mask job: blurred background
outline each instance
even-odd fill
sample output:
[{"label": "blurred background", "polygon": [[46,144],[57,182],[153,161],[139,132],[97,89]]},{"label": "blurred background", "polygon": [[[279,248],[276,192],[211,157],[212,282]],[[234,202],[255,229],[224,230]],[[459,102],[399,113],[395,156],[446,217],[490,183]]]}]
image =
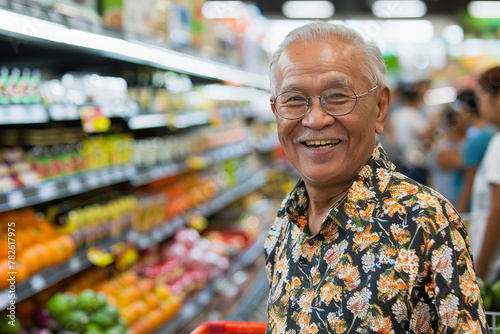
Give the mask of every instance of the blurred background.
[{"label": "blurred background", "polygon": [[[492,133],[498,129],[479,116],[474,92],[479,74],[500,62],[500,1],[388,0],[275,1],[145,0],[0,0],[0,285],[1,333],[187,333],[208,320],[266,321],[267,278],[264,271],[263,242],[281,201],[299,178],[289,165],[277,140],[275,120],[269,105],[268,63],[273,52],[289,30],[316,19],[351,26],[368,39],[376,41],[384,54],[393,98],[387,128],[380,140],[399,170],[440,191],[452,201],[468,224],[471,198],[465,191],[467,165],[461,162],[465,141],[484,127]],[[500,285],[496,292],[485,286],[483,298],[489,311],[500,310]],[[474,113],[476,122],[465,121],[465,112]],[[495,313],[490,313],[491,327],[495,328]]]}]

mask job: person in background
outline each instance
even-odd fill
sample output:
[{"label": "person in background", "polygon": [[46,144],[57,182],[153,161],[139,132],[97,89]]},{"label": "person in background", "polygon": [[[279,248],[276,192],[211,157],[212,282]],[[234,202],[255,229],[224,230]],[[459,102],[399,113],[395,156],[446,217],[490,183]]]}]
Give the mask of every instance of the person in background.
[{"label": "person in background", "polygon": [[[488,144],[486,151],[475,175],[472,192],[471,211],[471,220],[469,228],[473,253],[476,259],[476,267],[477,275],[491,283],[499,279],[500,267],[500,162],[500,132],[496,131]],[[500,66],[489,69],[480,75],[476,91],[480,114],[487,120],[500,128]]]},{"label": "person in background", "polygon": [[385,85],[386,68],[381,52],[375,44],[365,40],[354,30],[345,26],[316,22],[298,28],[289,33],[272,58],[270,66],[271,108],[276,118],[279,139],[288,159],[302,177],[283,201],[265,242],[266,269],[270,283],[267,333],[489,333],[486,317],[477,283],[466,231],[458,214],[446,199],[433,190],[396,171],[376,137],[383,132],[390,101],[390,89]]},{"label": "person in background", "polygon": [[427,150],[425,146],[425,132],[428,122],[428,117],[424,111],[420,108],[422,101],[422,95],[421,82],[405,81],[401,81],[398,86],[400,98],[401,106],[393,111],[390,119],[394,141],[396,142],[402,154],[401,163],[398,169],[402,173],[423,184],[427,184],[427,164],[426,160]]},{"label": "person in background", "polygon": [[467,126],[464,119],[464,113],[456,110],[451,105],[444,108],[441,114],[441,121],[439,126],[441,134],[434,142],[431,146],[427,157],[428,165],[430,186],[449,200],[453,205],[457,205],[458,195],[462,186],[463,173],[462,172],[462,151],[465,143],[467,132]]},{"label": "person in background", "polygon": [[458,93],[456,101],[453,104],[455,108],[463,112],[465,116],[463,119],[467,126],[467,138],[464,147],[462,156],[463,180],[461,189],[458,196],[456,207],[459,212],[469,212],[473,182],[477,169],[483,157],[490,140],[496,130],[494,125],[491,124],[479,114],[475,92],[472,90],[464,90]]}]

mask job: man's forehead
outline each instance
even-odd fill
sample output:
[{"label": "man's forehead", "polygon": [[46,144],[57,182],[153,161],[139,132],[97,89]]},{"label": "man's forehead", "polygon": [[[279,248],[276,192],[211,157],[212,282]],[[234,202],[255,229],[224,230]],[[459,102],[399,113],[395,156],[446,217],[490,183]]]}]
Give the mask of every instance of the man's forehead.
[{"label": "man's forehead", "polygon": [[[313,41],[297,42],[289,45],[283,52],[278,61],[278,82],[284,83],[283,80],[298,73],[303,73],[309,70],[313,70],[317,71],[322,68],[326,71],[333,71],[337,70],[341,73],[347,74],[353,71],[358,72],[356,69],[363,61],[360,57],[359,49],[353,45],[341,39],[337,39],[329,40],[323,39]],[[328,78],[328,84],[335,86],[350,86],[349,82],[352,81],[345,78],[340,77],[338,78]]]}]

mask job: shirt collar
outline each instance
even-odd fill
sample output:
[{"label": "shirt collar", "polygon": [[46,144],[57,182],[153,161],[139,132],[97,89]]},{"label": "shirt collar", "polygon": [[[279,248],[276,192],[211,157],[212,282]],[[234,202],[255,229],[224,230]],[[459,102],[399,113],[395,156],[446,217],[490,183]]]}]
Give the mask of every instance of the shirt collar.
[{"label": "shirt collar", "polygon": [[[332,207],[328,215],[331,220],[336,223],[345,230],[354,224],[360,228],[366,226],[372,218],[380,196],[376,195],[385,192],[395,167],[389,159],[381,144],[378,144],[374,150],[369,160],[363,167],[355,178],[346,196],[343,196],[339,203],[332,203]],[[307,215],[308,197],[304,181],[301,179],[291,192],[288,200],[286,203],[286,213],[290,222],[296,223],[303,231],[307,220]]]}]

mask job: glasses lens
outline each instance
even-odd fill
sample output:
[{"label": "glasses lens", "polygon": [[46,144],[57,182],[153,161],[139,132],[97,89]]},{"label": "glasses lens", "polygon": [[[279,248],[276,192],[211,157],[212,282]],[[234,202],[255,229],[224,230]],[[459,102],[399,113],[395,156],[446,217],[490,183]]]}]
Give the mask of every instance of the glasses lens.
[{"label": "glasses lens", "polygon": [[277,96],[275,101],[276,109],[280,115],[286,118],[297,118],[302,116],[306,112],[307,108],[307,97],[301,93],[292,91],[283,93]]},{"label": "glasses lens", "polygon": [[356,102],[356,98],[355,94],[351,89],[347,88],[334,88],[326,90],[321,97],[322,106],[329,114],[334,115],[341,115],[349,113],[354,107]]}]

